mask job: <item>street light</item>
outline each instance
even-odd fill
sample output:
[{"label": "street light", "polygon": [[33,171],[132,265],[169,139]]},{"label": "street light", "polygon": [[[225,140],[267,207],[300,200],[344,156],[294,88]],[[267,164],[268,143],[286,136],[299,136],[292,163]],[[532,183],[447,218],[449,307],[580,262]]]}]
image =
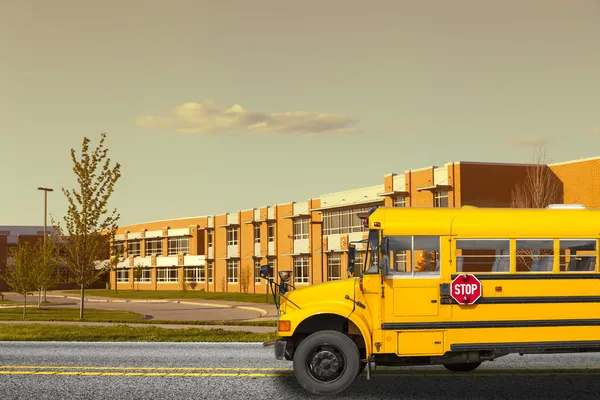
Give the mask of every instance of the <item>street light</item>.
[{"label": "street light", "polygon": [[[38,187],[38,190],[44,191],[44,229],[43,246],[45,250],[46,239],[47,233],[47,193],[53,191],[53,189],[51,188]],[[46,291],[44,287],[43,289],[43,300],[45,303],[46,299]]]}]

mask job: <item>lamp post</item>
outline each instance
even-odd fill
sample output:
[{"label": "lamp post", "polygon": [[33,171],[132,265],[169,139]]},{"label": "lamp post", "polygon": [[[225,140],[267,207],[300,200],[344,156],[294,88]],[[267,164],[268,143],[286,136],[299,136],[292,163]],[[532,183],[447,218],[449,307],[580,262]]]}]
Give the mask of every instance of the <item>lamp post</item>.
[{"label": "lamp post", "polygon": [[[44,228],[43,245],[45,251],[46,238],[47,234],[47,193],[53,191],[53,189],[51,188],[38,187],[38,190],[44,191]],[[43,294],[43,300],[45,303],[46,299],[46,292],[45,288],[42,288]]]}]

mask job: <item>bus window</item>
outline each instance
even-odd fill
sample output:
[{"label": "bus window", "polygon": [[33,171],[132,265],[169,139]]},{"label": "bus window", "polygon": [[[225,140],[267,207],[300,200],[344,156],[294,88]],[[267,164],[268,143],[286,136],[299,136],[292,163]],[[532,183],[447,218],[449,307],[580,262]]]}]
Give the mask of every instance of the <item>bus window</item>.
[{"label": "bus window", "polygon": [[551,239],[516,239],[516,272],[551,272],[553,268],[554,258],[554,241]]},{"label": "bus window", "polygon": [[596,239],[560,239],[560,268],[561,272],[592,272],[595,270],[596,258]]},{"label": "bus window", "polygon": [[510,268],[510,239],[456,239],[456,272],[509,272]]},{"label": "bus window", "polygon": [[407,275],[411,276],[421,274],[430,274],[439,275],[440,253],[440,236],[386,236],[382,242],[382,265],[384,266],[386,275]]},{"label": "bus window", "polygon": [[379,260],[379,230],[371,230],[368,235],[367,247],[366,254],[366,259],[364,265],[364,274],[378,274],[379,272],[378,268]]}]

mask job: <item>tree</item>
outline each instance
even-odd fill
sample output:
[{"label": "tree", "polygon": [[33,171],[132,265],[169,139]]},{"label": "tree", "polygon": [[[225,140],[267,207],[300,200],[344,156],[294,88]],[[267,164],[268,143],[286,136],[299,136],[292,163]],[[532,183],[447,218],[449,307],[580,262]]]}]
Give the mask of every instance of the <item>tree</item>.
[{"label": "tree", "polygon": [[6,266],[3,276],[9,287],[16,292],[24,296],[23,315],[24,321],[26,317],[27,297],[28,293],[37,289],[36,274],[37,272],[35,267],[38,262],[37,258],[38,254],[33,247],[27,242],[21,242],[9,249],[9,255],[10,259]]},{"label": "tree", "polygon": [[137,289],[135,290],[139,290],[139,285],[143,275],[144,266],[142,264],[138,264],[133,267],[134,286],[137,281]]},{"label": "tree", "polygon": [[[77,178],[78,188],[69,191],[63,187],[62,190],[68,201],[68,209],[65,218],[65,229],[59,223],[53,222],[63,241],[64,254],[61,258],[71,272],[73,282],[79,286],[81,291],[80,318],[84,318],[84,290],[98,279],[100,275],[110,269],[115,259],[110,256],[110,243],[114,242],[120,216],[115,208],[109,215],[107,206],[116,184],[121,175],[119,162],[111,169],[111,160],[108,156],[108,150],[104,145],[106,134],[102,133],[98,146],[91,153],[89,148],[90,140],[84,136],[81,152],[81,160],[77,159],[75,150],[71,148],[71,155],[73,163],[73,171]],[[109,263],[100,264],[100,260],[110,259]]]},{"label": "tree", "polygon": [[[543,146],[539,146],[534,149],[534,160],[533,164],[525,168],[525,177],[522,183],[517,184],[512,194],[511,204],[513,208],[531,208],[538,209],[545,208],[549,205],[557,202],[560,194],[560,190],[559,181],[547,164],[547,151]],[[536,255],[533,249],[517,249],[517,260],[530,268],[534,260],[539,259],[544,256],[553,255],[553,250],[549,249],[543,250],[539,250]]]},{"label": "tree", "polygon": [[534,149],[534,164],[525,168],[525,178],[523,182],[516,185],[512,193],[511,206],[514,208],[545,208],[549,205],[555,203],[559,195],[559,185],[558,180],[547,164],[547,152],[543,146],[539,146]]},{"label": "tree", "polygon": [[240,285],[243,293],[248,293],[249,286],[251,278],[251,268],[248,266],[243,266],[242,269],[240,276]]},{"label": "tree", "polygon": [[36,274],[35,281],[40,294],[38,301],[38,308],[40,308],[42,300],[41,294],[42,288],[46,289],[51,288],[58,282],[58,264],[59,248],[60,244],[56,235],[53,233],[46,237],[45,241],[38,241],[34,249],[36,256],[36,267],[35,265]]}]

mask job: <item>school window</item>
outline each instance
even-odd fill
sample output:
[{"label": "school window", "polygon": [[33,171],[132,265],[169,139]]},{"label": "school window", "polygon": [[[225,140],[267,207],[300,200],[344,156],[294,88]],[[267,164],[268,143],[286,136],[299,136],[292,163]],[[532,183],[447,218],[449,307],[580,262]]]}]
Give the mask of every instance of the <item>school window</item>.
[{"label": "school window", "polygon": [[68,267],[58,267],[57,270],[57,278],[59,283],[68,283],[73,276],[71,272]]},{"label": "school window", "polygon": [[364,269],[365,251],[356,251],[355,256],[355,265],[354,270],[357,271],[362,270]]},{"label": "school window", "polygon": [[238,283],[238,274],[239,264],[238,260],[228,260],[227,263],[227,279],[228,283]]},{"label": "school window", "polygon": [[175,255],[182,254],[186,255],[189,254],[189,238],[185,237],[169,237],[168,240],[168,255]]},{"label": "school window", "polygon": [[275,224],[273,223],[269,223],[268,226],[268,242],[274,242],[275,238]]},{"label": "school window", "polygon": [[261,225],[257,224],[255,225],[254,226],[254,243],[256,244],[260,243],[260,226]]},{"label": "school window", "polygon": [[268,260],[269,270],[269,275],[270,277],[274,277],[275,275],[275,259],[271,258]]},{"label": "school window", "polygon": [[154,238],[152,239],[146,239],[145,244],[145,254],[146,256],[157,255],[162,255],[162,239],[160,238]]},{"label": "school window", "polygon": [[207,267],[208,283],[213,283],[213,262],[211,261],[207,261]]},{"label": "school window", "polygon": [[207,232],[207,236],[208,248],[212,248],[213,246],[213,232],[212,230],[208,230]]},{"label": "school window", "polygon": [[324,235],[341,234],[355,232],[363,232],[367,230],[360,218],[358,216],[359,213],[364,213],[370,211],[371,208],[366,208],[358,208],[339,210],[324,212],[323,215],[323,231]]},{"label": "school window", "polygon": [[178,283],[178,275],[179,269],[176,267],[162,267],[156,269],[157,279],[157,283]]},{"label": "school window", "polygon": [[405,196],[398,196],[394,198],[394,207],[406,207],[406,201]]},{"label": "school window", "polygon": [[309,283],[309,256],[299,256],[294,258],[294,272],[293,270],[294,278],[294,283]]},{"label": "school window", "polygon": [[456,272],[509,272],[510,268],[510,239],[456,239]]},{"label": "school window", "polygon": [[[383,269],[385,274],[394,274],[411,275],[428,273],[429,274],[439,274],[440,264],[440,236],[388,236],[383,238],[382,247],[382,258],[379,263]],[[391,259],[394,263],[389,263]]]},{"label": "school window", "polygon": [[448,191],[436,191],[434,197],[434,206],[437,207],[448,207]]},{"label": "school window", "polygon": [[227,231],[227,245],[229,246],[238,244],[238,229],[236,228],[228,228]]},{"label": "school window", "polygon": [[129,281],[129,269],[118,269],[117,272],[117,282],[124,283],[130,282]]},{"label": "school window", "polygon": [[140,256],[141,252],[141,241],[139,240],[136,240],[132,241],[128,241],[127,246],[127,256]]},{"label": "school window", "polygon": [[551,272],[553,268],[554,258],[554,241],[551,239],[516,239],[516,272]]},{"label": "school window", "polygon": [[122,257],[125,255],[124,252],[124,243],[122,242],[115,242],[113,247],[114,249],[114,253],[113,253],[115,257]]},{"label": "school window", "polygon": [[335,280],[341,280],[341,259],[340,254],[330,254],[327,261],[328,265],[328,281]]},{"label": "school window", "polygon": [[596,239],[559,239],[560,257],[560,268],[561,272],[594,272],[596,263]]},{"label": "school window", "polygon": [[294,220],[294,227],[293,225],[294,233],[294,240],[304,239],[308,239],[308,219],[306,218],[300,218],[302,219],[298,219]]},{"label": "school window", "polygon": [[395,252],[395,265],[394,267],[395,271],[400,272],[407,272],[407,251],[405,250],[399,250]]},{"label": "school window", "polygon": [[151,281],[151,269],[149,268],[145,268],[138,270],[134,269],[134,281],[140,283],[150,283]]},{"label": "school window", "polygon": [[197,267],[186,267],[185,270],[185,281],[188,283],[204,283],[205,281],[205,271],[204,267],[199,266]]},{"label": "school window", "polygon": [[260,275],[261,264],[261,260],[259,259],[255,259],[254,262],[254,279],[255,283],[260,283],[263,279]]}]

